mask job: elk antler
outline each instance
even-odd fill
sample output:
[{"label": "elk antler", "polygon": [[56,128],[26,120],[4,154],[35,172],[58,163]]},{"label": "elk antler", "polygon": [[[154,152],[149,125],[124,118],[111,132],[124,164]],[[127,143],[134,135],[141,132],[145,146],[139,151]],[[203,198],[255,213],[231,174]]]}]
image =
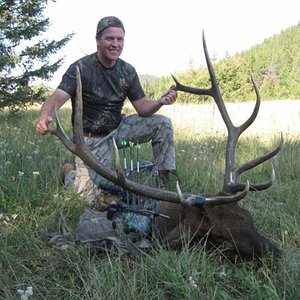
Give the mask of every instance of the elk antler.
[{"label": "elk antler", "polygon": [[[239,136],[252,124],[257,116],[261,101],[259,91],[251,75],[251,79],[256,95],[256,103],[253,111],[250,117],[243,124],[238,127],[234,126],[230,118],[221,95],[218,84],[210,58],[208,52],[203,31],[203,46],[207,65],[211,82],[211,88],[207,89],[199,89],[181,85],[176,78],[172,75],[176,85],[174,89],[176,90],[198,95],[208,95],[214,98],[225,124],[227,128],[228,134],[226,147],[225,166],[225,172],[223,188],[223,192],[226,194],[231,194],[244,189],[248,183],[246,184],[237,182],[238,176],[245,172],[274,157],[281,149],[283,145],[283,136],[281,133],[281,138],[277,147],[261,156],[243,164],[235,168],[235,150]],[[268,188],[273,184],[275,177],[275,172],[272,166],[272,176],[268,182],[257,184],[250,184],[249,188],[251,191],[258,190],[263,190]]]},{"label": "elk antler", "polygon": [[[117,164],[117,173],[100,162],[92,153],[87,146],[83,135],[82,116],[82,91],[80,73],[78,66],[77,68],[77,87],[75,105],[75,112],[73,128],[74,142],[71,141],[65,133],[61,125],[56,110],[55,112],[56,128],[50,128],[49,132],[57,136],[69,151],[76,155],[84,161],[84,163],[94,170],[98,174],[118,185],[124,189],[144,197],[152,198],[164,201],[176,203],[180,203],[187,206],[217,205],[230,203],[238,201],[245,197],[249,189],[248,183],[243,190],[230,195],[212,195],[212,196],[188,194],[182,194],[178,188],[178,193],[162,189],[155,188],[137,183],[130,180],[124,176],[121,166]],[[118,161],[118,152],[115,144],[116,162]]]}]

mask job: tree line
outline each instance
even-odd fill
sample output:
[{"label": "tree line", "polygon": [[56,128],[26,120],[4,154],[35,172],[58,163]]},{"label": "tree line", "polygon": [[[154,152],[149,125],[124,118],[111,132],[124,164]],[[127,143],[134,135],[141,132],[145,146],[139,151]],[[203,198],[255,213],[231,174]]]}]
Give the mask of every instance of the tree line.
[{"label": "tree line", "polygon": [[[214,68],[221,92],[225,101],[234,102],[240,102],[254,100],[256,96],[253,90],[253,86],[251,82],[251,75],[252,75],[260,91],[261,97],[266,100],[293,99],[300,99],[300,53],[299,49],[300,41],[300,22],[298,25],[291,27],[272,37],[268,38],[261,44],[253,46],[251,49],[238,53],[233,56],[228,56],[219,60],[214,58]],[[210,80],[206,65],[197,69],[190,67],[187,71],[175,73],[175,76],[180,82],[186,85],[198,88],[210,88]],[[159,97],[164,91],[170,87],[174,82],[171,76],[158,78],[154,83],[143,79],[143,85],[148,94],[155,98]],[[181,93],[179,99],[180,102],[198,103],[213,100],[208,96],[200,96],[185,94]]]},{"label": "tree line", "polygon": [[[48,2],[56,0],[34,0],[30,1],[14,0],[0,0],[0,110],[7,108],[12,112],[16,112],[38,102],[44,101],[50,92],[46,85],[34,85],[36,79],[49,80],[63,63],[63,58],[53,59],[53,55],[63,48],[71,39],[74,34],[69,34],[58,40],[48,40],[42,36],[52,23],[43,14]],[[253,100],[255,96],[251,82],[250,73],[258,86],[263,99],[300,99],[300,23],[283,31],[279,34],[267,39],[261,44],[233,56],[228,56],[219,60],[214,58],[214,68],[221,92],[226,101],[244,101]],[[176,78],[185,85],[201,88],[210,88],[210,82],[206,66],[196,69],[191,66],[186,71],[175,73]],[[147,95],[152,98],[157,98],[174,83],[171,76],[155,79],[149,75],[140,78]],[[182,93],[179,98],[179,102],[189,102],[196,103],[212,100],[207,96],[197,96]]]}]

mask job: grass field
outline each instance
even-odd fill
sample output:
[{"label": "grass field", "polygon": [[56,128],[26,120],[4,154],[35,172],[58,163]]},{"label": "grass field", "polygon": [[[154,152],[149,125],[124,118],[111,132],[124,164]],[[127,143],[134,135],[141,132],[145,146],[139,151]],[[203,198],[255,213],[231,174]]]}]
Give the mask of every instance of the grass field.
[{"label": "grass field", "polygon": [[[250,211],[260,232],[279,245],[283,252],[283,257],[278,261],[265,257],[261,268],[255,270],[250,263],[233,264],[219,261],[219,253],[207,252],[200,246],[176,252],[160,249],[152,257],[140,261],[114,256],[93,257],[84,248],[78,247],[64,251],[48,247],[41,237],[41,232],[46,229],[74,235],[79,216],[86,204],[81,198],[66,191],[59,181],[59,170],[61,162],[69,154],[55,136],[36,136],[35,127],[38,117],[38,111],[34,109],[13,117],[3,112],[0,116],[0,299],[22,299],[19,290],[33,289],[29,299],[153,299],[300,299],[300,228],[299,224],[300,206],[300,135],[299,131],[300,101],[263,102],[256,122],[241,139],[237,151],[237,162],[243,162],[263,153],[277,145],[282,131],[285,141],[283,149],[273,161],[277,177],[274,185],[266,191],[249,193],[240,204]],[[175,106],[163,108],[162,113],[171,117],[174,122],[178,171],[182,180],[182,191],[198,193],[214,193],[220,190],[223,182],[224,150],[226,135],[216,107],[211,105],[193,106]],[[240,124],[251,114],[254,103],[229,105],[229,111],[234,123]],[[252,181],[268,179],[271,169],[270,162],[246,174]],[[69,129],[69,108],[60,113],[65,127]],[[142,150],[147,154],[149,149],[145,146]]]}]

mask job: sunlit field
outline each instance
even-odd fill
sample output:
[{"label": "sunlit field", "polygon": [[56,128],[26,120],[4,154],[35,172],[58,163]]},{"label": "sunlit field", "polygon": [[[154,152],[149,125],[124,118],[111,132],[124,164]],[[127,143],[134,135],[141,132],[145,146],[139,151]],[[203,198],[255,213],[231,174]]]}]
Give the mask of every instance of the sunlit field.
[{"label": "sunlit field", "polygon": [[[243,175],[242,181],[263,182],[269,179],[273,166],[277,177],[272,187],[263,192],[250,192],[239,204],[250,211],[260,232],[276,243],[283,251],[283,257],[277,262],[271,257],[264,258],[260,268],[253,268],[252,262],[243,262],[237,265],[219,260],[221,253],[207,251],[199,245],[192,248],[185,247],[182,251],[167,251],[161,248],[150,257],[137,261],[129,258],[105,255],[98,257],[90,255],[86,249],[79,246],[62,251],[49,246],[43,241],[41,232],[46,229],[74,236],[79,216],[87,205],[81,198],[65,190],[59,179],[60,162],[71,155],[55,136],[40,136],[35,133],[35,125],[38,119],[38,109],[33,109],[15,116],[2,112],[0,116],[0,299],[21,299],[21,290],[30,292],[29,299],[157,299],[300,299],[300,228],[299,224],[300,206],[300,135],[299,131],[300,101],[286,101],[262,102],[260,111],[254,124],[241,136],[236,152],[236,162],[239,164],[258,156],[275,147],[279,143],[282,132],[285,142],[282,151],[272,160]],[[176,105],[162,108],[161,113],[173,119],[176,144],[177,166],[183,192],[204,193],[216,193],[222,190],[224,170],[224,159],[226,143],[226,129],[215,105],[204,104],[199,106],[189,105]],[[227,104],[228,110],[234,124],[239,125],[249,117],[254,106],[252,102],[241,104]],[[70,108],[60,111],[60,117],[66,131],[70,133]],[[141,150],[144,158],[151,159],[150,145],[143,145]]]},{"label": "sunlit field", "polygon": [[[258,136],[266,138],[271,137],[281,132],[290,137],[295,137],[299,136],[300,106],[300,101],[290,100],[284,100],[280,101],[262,101],[258,115],[255,121],[242,136]],[[177,131],[184,131],[189,128],[192,134],[206,134],[210,136],[217,133],[226,134],[226,128],[216,104],[202,104],[198,105],[192,104],[184,104],[173,106],[164,106],[161,110],[163,114],[171,117],[176,127]],[[254,102],[246,102],[244,103],[227,103],[226,107],[234,125],[237,126],[245,122],[252,112],[255,104]]]}]

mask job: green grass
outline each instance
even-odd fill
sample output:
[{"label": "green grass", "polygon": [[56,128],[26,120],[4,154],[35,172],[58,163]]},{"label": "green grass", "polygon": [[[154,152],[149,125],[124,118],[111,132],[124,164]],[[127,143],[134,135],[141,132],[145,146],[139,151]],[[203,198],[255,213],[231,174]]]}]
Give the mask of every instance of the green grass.
[{"label": "green grass", "polygon": [[[33,287],[33,295],[28,299],[182,299],[300,299],[300,229],[299,222],[300,208],[299,204],[300,186],[300,135],[291,138],[286,134],[286,141],[282,150],[273,162],[277,177],[273,186],[266,191],[249,193],[240,205],[251,211],[259,231],[278,244],[283,251],[283,258],[277,262],[268,257],[264,259],[262,267],[258,269],[253,268],[251,263],[242,263],[236,266],[228,262],[220,262],[218,252],[207,252],[199,245],[189,249],[185,247],[180,251],[167,251],[161,248],[152,257],[137,261],[116,256],[93,257],[83,248],[79,247],[68,251],[61,251],[47,246],[42,239],[41,232],[45,229],[67,233],[73,236],[81,212],[86,206],[83,200],[71,193],[66,192],[59,181],[59,168],[62,160],[69,154],[55,136],[40,136],[35,133],[35,126],[39,112],[32,110],[16,116],[0,115],[0,295],[0,299],[21,299],[16,290]],[[198,193],[216,193],[222,188],[223,178],[225,137],[221,135],[210,136],[177,131],[175,125],[178,171],[182,180],[181,190]],[[237,162],[242,162],[263,153],[277,144],[278,135],[266,138],[250,137],[242,138],[237,149]],[[271,166],[267,163],[246,175],[253,181],[264,181],[270,176]],[[61,113],[65,126],[69,129],[68,111]],[[143,145],[142,153],[149,158],[150,148]]]}]

